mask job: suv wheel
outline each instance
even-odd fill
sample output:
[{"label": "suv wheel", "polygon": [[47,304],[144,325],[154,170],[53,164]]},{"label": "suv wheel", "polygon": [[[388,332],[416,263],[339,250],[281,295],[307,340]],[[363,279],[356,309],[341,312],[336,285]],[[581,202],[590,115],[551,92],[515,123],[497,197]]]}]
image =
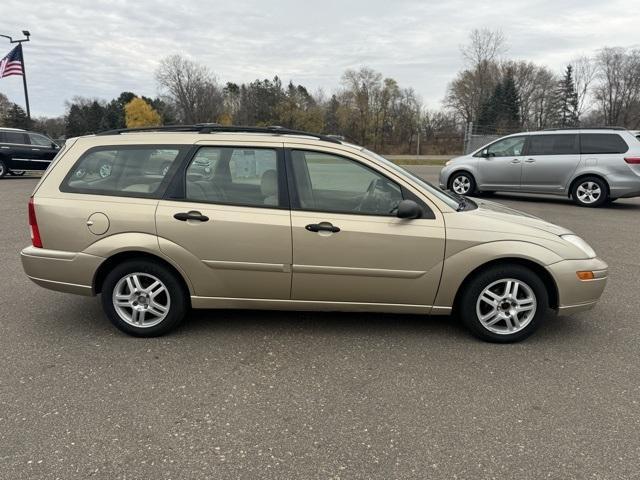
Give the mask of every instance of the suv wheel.
[{"label": "suv wheel", "polygon": [[547,314],[548,308],[548,294],[542,281],[533,271],[519,265],[493,267],[479,273],[466,285],[457,307],[462,321],[473,334],[486,341],[501,343],[520,341],[533,333]]},{"label": "suv wheel", "polygon": [[476,191],[475,179],[469,174],[464,172],[459,172],[454,174],[453,174],[449,182],[449,188],[454,192],[460,195],[469,195]]},{"label": "suv wheel", "polygon": [[143,337],[151,337],[165,334],[180,324],[185,317],[188,307],[187,295],[181,283],[170,270],[160,264],[146,260],[128,261],[116,266],[105,278],[102,290],[102,303],[104,311],[114,325],[121,330],[131,335]]},{"label": "suv wheel", "polygon": [[574,183],[571,194],[574,201],[577,205],[587,207],[596,207],[600,206],[606,202],[608,197],[608,186],[603,180],[597,177],[585,177]]},{"label": "suv wheel", "polygon": [[4,177],[8,172],[8,169],[5,162],[2,160],[0,160],[0,178]]}]

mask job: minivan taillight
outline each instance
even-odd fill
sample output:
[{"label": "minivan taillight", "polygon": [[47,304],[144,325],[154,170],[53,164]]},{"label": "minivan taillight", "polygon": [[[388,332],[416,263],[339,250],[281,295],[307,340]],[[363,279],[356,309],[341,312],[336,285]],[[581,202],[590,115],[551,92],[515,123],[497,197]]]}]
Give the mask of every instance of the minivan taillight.
[{"label": "minivan taillight", "polygon": [[624,159],[627,164],[640,164],[640,157],[625,157]]},{"label": "minivan taillight", "polygon": [[36,217],[34,201],[33,197],[30,197],[28,205],[28,210],[29,224],[31,236],[32,244],[35,247],[39,248],[43,248],[42,242],[38,226]]}]

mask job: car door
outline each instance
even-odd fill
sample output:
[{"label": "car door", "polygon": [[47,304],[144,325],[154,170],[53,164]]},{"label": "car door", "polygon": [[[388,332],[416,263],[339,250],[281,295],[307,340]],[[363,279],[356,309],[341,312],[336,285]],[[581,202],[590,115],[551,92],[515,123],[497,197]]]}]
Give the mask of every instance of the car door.
[{"label": "car door", "polygon": [[55,143],[49,138],[43,135],[32,133],[27,134],[31,147],[31,169],[38,170],[45,170],[49,166],[59,149]]},{"label": "car door", "polygon": [[183,267],[194,286],[196,297],[237,298],[286,300],[290,299],[292,245],[290,217],[281,143],[262,143],[257,146],[225,146],[204,143],[199,145],[187,166],[179,171],[170,190],[172,195],[160,201],[156,214],[157,231],[161,251]]},{"label": "car door", "polygon": [[2,148],[3,154],[11,159],[9,168],[13,170],[23,170],[31,168],[31,161],[33,157],[33,153],[26,133],[21,131],[7,131],[9,130],[3,132],[4,142]]},{"label": "car door", "polygon": [[534,134],[529,136],[522,171],[521,189],[527,191],[556,193],[565,189],[573,174],[580,163],[579,140],[577,132],[562,134]]},{"label": "car door", "polygon": [[477,154],[480,158],[478,164],[478,176],[477,180],[478,186],[481,190],[519,190],[521,179],[523,155],[527,136],[521,135],[520,136],[508,137],[499,140],[490,145]]},{"label": "car door", "polygon": [[433,206],[424,205],[425,218],[410,220],[397,218],[393,210],[399,201],[411,194],[398,178],[391,178],[354,157],[338,155],[327,149],[294,148],[287,151],[287,168],[292,205],[291,215],[293,244],[293,258],[292,299],[300,301],[365,304],[430,306],[434,300],[440,278],[444,253],[445,239],[444,225],[441,213]]}]

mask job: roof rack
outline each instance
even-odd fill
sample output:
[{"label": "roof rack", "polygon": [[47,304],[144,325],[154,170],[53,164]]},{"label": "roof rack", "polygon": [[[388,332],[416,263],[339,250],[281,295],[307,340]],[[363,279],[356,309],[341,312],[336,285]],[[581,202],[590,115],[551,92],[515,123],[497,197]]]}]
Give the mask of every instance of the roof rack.
[{"label": "roof rack", "polygon": [[256,127],[252,126],[229,126],[212,123],[204,123],[192,125],[174,125],[147,127],[117,129],[100,132],[96,134],[100,136],[109,135],[118,135],[124,133],[147,132],[195,132],[203,134],[214,133],[265,133],[279,135],[296,135],[313,137],[323,141],[334,143],[341,144],[340,140],[330,136],[298,130],[289,129],[279,126]]},{"label": "roof rack", "polygon": [[567,127],[547,128],[542,131],[570,130],[627,130],[626,128],[617,126],[603,126],[583,127],[578,126],[576,127]]}]

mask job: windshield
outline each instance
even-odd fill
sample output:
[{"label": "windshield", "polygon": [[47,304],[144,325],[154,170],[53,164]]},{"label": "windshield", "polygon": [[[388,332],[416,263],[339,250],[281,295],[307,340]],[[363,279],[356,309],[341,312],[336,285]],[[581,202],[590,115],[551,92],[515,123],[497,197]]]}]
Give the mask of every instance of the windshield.
[{"label": "windshield", "polygon": [[429,182],[419,177],[382,156],[366,149],[362,149],[362,152],[367,155],[376,159],[392,169],[397,173],[417,183],[422,187],[452,208],[456,210],[460,207],[460,198],[449,193],[435,186]]}]

